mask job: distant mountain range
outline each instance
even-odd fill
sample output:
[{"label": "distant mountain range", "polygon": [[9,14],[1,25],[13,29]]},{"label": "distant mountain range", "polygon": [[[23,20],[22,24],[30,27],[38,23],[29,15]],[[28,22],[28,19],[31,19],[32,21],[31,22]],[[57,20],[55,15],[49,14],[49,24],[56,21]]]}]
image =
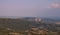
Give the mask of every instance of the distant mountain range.
[{"label": "distant mountain range", "polygon": [[0,16],[0,18],[20,18],[31,19],[40,18],[44,20],[51,20],[60,21],[60,17],[23,17],[11,16]]}]

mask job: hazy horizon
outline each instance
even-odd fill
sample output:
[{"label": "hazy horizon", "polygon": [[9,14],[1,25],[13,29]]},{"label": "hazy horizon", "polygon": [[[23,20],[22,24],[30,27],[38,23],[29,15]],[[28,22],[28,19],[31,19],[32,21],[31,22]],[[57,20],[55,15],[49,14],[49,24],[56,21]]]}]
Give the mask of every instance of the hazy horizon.
[{"label": "hazy horizon", "polygon": [[24,17],[60,17],[60,0],[0,0],[0,17],[3,16],[11,16]]}]

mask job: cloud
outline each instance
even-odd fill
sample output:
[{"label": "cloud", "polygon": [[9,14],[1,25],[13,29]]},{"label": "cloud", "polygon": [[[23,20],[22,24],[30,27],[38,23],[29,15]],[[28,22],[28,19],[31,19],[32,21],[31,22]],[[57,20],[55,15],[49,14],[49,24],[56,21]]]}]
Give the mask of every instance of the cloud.
[{"label": "cloud", "polygon": [[50,5],[49,4],[48,8],[60,8],[60,4],[58,3],[54,3]]}]

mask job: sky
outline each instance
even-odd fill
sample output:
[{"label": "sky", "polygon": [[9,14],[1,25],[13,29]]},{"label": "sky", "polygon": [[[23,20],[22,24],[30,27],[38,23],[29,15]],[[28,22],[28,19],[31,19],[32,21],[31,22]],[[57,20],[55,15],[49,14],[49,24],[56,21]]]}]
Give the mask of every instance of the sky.
[{"label": "sky", "polygon": [[60,0],[0,0],[0,16],[16,16],[19,17],[17,16],[22,17],[60,17]]}]

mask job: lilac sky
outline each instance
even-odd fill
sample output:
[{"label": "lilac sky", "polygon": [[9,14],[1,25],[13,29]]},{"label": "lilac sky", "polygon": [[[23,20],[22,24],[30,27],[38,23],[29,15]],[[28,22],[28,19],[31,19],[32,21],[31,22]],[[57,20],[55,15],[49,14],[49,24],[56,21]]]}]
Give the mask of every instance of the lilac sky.
[{"label": "lilac sky", "polygon": [[0,16],[14,16],[27,17],[60,17],[60,0],[0,0]]}]

